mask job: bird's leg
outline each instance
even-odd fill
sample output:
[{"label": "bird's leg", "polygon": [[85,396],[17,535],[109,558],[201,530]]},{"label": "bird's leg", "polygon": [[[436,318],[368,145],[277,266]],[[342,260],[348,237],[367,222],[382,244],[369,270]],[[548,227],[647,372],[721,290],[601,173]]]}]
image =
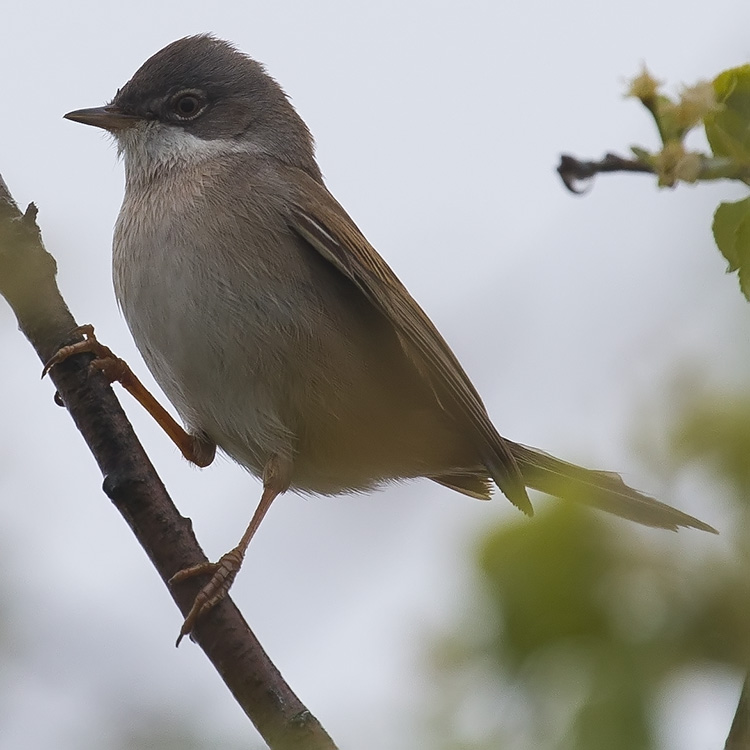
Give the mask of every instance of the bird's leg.
[{"label": "bird's leg", "polygon": [[48,373],[51,368],[73,355],[83,353],[93,353],[95,357],[91,364],[92,368],[100,370],[111,383],[117,381],[146,409],[174,443],[186,459],[201,467],[207,466],[214,460],[216,448],[215,444],[207,438],[187,432],[166,410],[146,388],[132,371],[125,361],[115,355],[111,350],[96,339],[93,325],[87,324],[74,329],[70,335],[84,335],[84,340],[70,345],[61,347],[46,364],[43,370],[42,377]]},{"label": "bird's leg", "polygon": [[241,567],[245,554],[250,542],[275,498],[286,491],[290,485],[291,462],[274,455],[265,465],[263,473],[263,491],[260,502],[253,515],[249,524],[238,545],[226,553],[216,563],[206,562],[179,571],[168,581],[171,585],[202,574],[211,574],[211,579],[198,593],[191,608],[182,625],[176,644],[178,646],[184,636],[191,632],[196,621],[225,597]]}]

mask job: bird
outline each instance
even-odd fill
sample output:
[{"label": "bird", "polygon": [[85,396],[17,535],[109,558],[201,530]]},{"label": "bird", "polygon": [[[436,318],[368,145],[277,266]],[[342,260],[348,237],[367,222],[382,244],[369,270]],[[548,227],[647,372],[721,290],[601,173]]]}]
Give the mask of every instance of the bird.
[{"label": "bird", "polygon": [[106,129],[114,138],[125,169],[125,191],[113,238],[113,279],[117,301],[145,363],[184,423],[184,427],[156,404],[132,372],[86,329],[86,341],[61,349],[49,366],[81,350],[98,351],[96,364],[122,382],[153,413],[187,458],[202,466],[210,464],[217,448],[263,481],[261,500],[240,542],[217,561],[181,570],[170,581],[174,585],[194,576],[209,576],[182,625],[178,642],[227,594],[243,561],[247,547],[274,499],[288,490],[315,495],[367,492],[392,482],[423,477],[470,497],[488,500],[495,486],[526,515],[533,515],[528,489],[584,503],[647,526],[676,530],[681,526],[716,533],[711,526],[626,485],[618,474],[584,468],[501,436],[465,370],[434,324],[324,184],[310,131],[279,84],[257,61],[212,34],[201,34],[178,39],[149,58],[105,106],[68,112],[66,119]]}]

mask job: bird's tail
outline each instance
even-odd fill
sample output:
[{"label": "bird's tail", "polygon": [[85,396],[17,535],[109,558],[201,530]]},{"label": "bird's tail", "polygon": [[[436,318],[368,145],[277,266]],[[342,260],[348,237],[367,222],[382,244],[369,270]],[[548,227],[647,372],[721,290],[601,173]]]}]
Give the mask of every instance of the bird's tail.
[{"label": "bird's tail", "polygon": [[680,527],[689,527],[713,533],[718,533],[713,527],[685,513],[637,491],[626,485],[618,474],[609,472],[590,470],[558,459],[541,451],[510,441],[506,441],[515,457],[527,486],[556,497],[578,501],[644,525],[676,531]]}]

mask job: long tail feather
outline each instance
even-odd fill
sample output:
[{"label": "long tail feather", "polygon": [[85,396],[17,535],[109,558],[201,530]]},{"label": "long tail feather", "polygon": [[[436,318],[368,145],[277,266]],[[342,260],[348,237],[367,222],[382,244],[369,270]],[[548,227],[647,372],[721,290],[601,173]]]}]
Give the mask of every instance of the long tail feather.
[{"label": "long tail feather", "polygon": [[591,470],[563,461],[536,449],[507,441],[518,464],[527,486],[557,497],[582,502],[644,525],[676,531],[680,527],[689,527],[713,533],[718,533],[713,527],[687,514],[633,489],[624,483],[621,477],[615,473]]}]

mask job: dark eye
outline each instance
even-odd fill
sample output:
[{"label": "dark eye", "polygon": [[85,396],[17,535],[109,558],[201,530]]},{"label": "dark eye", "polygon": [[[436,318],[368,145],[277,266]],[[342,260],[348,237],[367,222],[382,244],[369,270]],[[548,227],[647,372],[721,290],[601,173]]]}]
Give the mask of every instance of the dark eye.
[{"label": "dark eye", "polygon": [[179,93],[173,97],[170,104],[172,112],[178,119],[186,121],[191,120],[198,116],[203,110],[205,106],[205,101],[203,97],[199,92],[193,91],[185,91]]}]

